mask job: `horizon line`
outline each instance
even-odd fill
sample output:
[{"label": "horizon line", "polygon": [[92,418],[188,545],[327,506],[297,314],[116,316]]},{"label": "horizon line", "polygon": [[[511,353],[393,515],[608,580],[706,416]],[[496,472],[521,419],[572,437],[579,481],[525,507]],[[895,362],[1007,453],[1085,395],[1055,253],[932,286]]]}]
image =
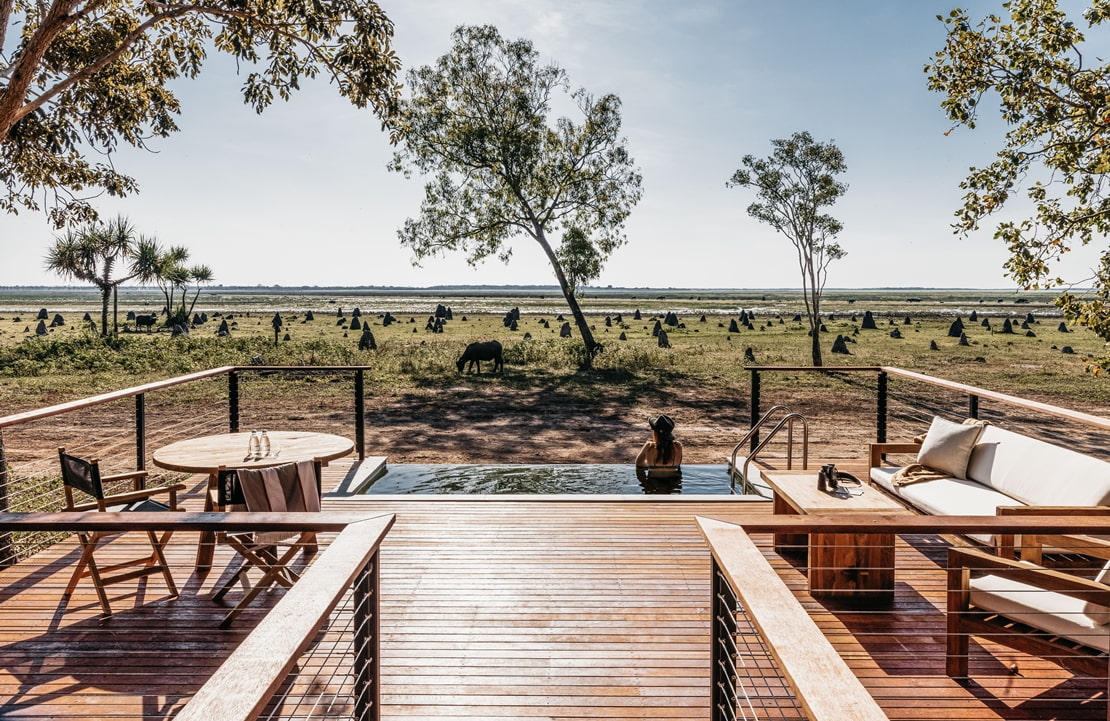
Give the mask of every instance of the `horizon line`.
[{"label": "horizon line", "polygon": [[[201,292],[224,291],[373,291],[377,292],[467,290],[483,291],[500,290],[535,291],[563,293],[558,285],[482,284],[441,284],[425,286],[340,285],[336,286],[306,285],[229,285],[219,284],[201,287]],[[580,289],[580,293],[600,293],[626,291],[681,292],[697,291],[706,292],[792,292],[799,293],[804,290],[799,287],[742,288],[738,287],[656,286],[609,286],[586,286]],[[1006,292],[1018,294],[1033,293],[1058,293],[1050,289],[1027,290],[1018,288],[943,286],[887,286],[853,287],[841,287],[825,288],[823,292],[842,291],[972,291]],[[63,290],[100,293],[96,287],[83,284],[53,285],[36,284],[32,285],[0,285],[0,291]],[[159,286],[121,285],[119,291],[160,291]],[[1091,288],[1072,288],[1073,291],[1086,292]]]}]

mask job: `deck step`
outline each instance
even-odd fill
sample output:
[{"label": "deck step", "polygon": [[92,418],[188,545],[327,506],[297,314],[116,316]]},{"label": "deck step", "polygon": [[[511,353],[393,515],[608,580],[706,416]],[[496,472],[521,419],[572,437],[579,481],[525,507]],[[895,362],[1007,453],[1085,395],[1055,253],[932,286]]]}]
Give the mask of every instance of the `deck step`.
[{"label": "deck step", "polygon": [[387,456],[368,456],[360,461],[354,461],[347,472],[334,488],[325,491],[325,496],[336,497],[359,495],[366,486],[385,471]]}]

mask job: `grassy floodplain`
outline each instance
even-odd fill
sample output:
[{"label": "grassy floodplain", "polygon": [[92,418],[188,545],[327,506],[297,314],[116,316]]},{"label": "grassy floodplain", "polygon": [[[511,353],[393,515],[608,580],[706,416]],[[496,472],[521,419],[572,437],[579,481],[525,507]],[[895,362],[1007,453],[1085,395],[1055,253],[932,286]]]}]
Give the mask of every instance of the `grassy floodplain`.
[{"label": "grassy floodplain", "polygon": [[[9,409],[20,409],[215,366],[231,364],[355,364],[373,366],[369,381],[381,388],[431,389],[459,383],[454,362],[469,341],[497,338],[505,347],[506,375],[480,381],[521,387],[555,376],[580,378],[581,344],[577,337],[559,338],[560,325],[571,318],[555,288],[210,288],[202,291],[194,312],[209,317],[186,337],[171,338],[168,331],[136,332],[125,314],[156,312],[162,297],[155,289],[124,288],[119,297],[121,332],[118,342],[106,345],[88,330],[85,313],[99,323],[99,296],[90,288],[0,288],[0,385]],[[1049,293],[1019,293],[1012,290],[834,289],[825,293],[826,366],[891,365],[992,389],[1088,409],[1110,403],[1110,381],[1086,373],[1086,360],[1106,352],[1102,341],[1085,329],[1060,330],[1061,318]],[[593,381],[611,385],[665,382],[742,389],[747,382],[745,352],[749,347],[758,365],[809,365],[809,345],[800,292],[788,290],[589,289],[582,292],[582,305],[605,351],[595,360]],[[672,347],[660,348],[651,330],[669,311],[677,314],[681,327],[665,327]],[[425,328],[440,303],[454,315],[439,334]],[[360,326],[368,324],[378,349],[358,350],[362,329],[351,326],[357,308]],[[59,314],[66,323],[36,337],[39,311],[46,309],[48,325]],[[969,345],[963,346],[947,332],[957,318],[964,324]],[[846,336],[850,356],[829,352],[837,335]],[[521,315],[516,331],[504,326],[505,313],[517,307]],[[750,317],[751,327],[728,328],[742,313]],[[877,329],[861,329],[865,311],[874,315]],[[217,338],[217,326],[226,319],[231,335]],[[274,314],[283,320],[275,345]],[[382,321],[387,311],[398,320],[387,328]],[[1000,332],[1006,319],[1014,326],[1012,335]]]}]

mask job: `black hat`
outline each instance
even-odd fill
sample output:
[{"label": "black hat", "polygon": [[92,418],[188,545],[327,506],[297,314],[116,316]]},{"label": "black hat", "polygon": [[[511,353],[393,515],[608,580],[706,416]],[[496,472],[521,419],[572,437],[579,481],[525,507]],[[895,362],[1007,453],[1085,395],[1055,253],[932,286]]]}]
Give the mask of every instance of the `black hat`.
[{"label": "black hat", "polygon": [[675,427],[675,422],[669,416],[664,414],[653,421],[649,421],[649,425],[653,431],[654,431],[665,437],[671,435]]}]

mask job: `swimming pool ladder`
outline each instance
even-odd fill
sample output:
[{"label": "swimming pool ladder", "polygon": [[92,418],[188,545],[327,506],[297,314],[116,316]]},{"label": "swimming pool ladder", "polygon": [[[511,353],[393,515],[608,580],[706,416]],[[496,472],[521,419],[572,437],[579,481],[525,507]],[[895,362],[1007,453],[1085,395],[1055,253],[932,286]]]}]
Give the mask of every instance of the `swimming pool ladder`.
[{"label": "swimming pool ladder", "polygon": [[[803,415],[791,411],[785,406],[779,405],[771,408],[754,424],[732,450],[729,463],[730,491],[735,494],[737,477],[741,484],[741,493],[747,495],[754,494],[770,496],[770,488],[762,484],[756,485],[749,476],[749,465],[770,442],[785,428],[787,432],[787,470],[793,469],[794,451],[794,424],[799,421],[802,426],[802,441],[801,470],[808,469],[808,421]],[[756,443],[744,460],[741,468],[737,470],[737,459],[741,448],[750,443],[762,427],[771,422],[777,414],[782,414],[763,439]]]}]

